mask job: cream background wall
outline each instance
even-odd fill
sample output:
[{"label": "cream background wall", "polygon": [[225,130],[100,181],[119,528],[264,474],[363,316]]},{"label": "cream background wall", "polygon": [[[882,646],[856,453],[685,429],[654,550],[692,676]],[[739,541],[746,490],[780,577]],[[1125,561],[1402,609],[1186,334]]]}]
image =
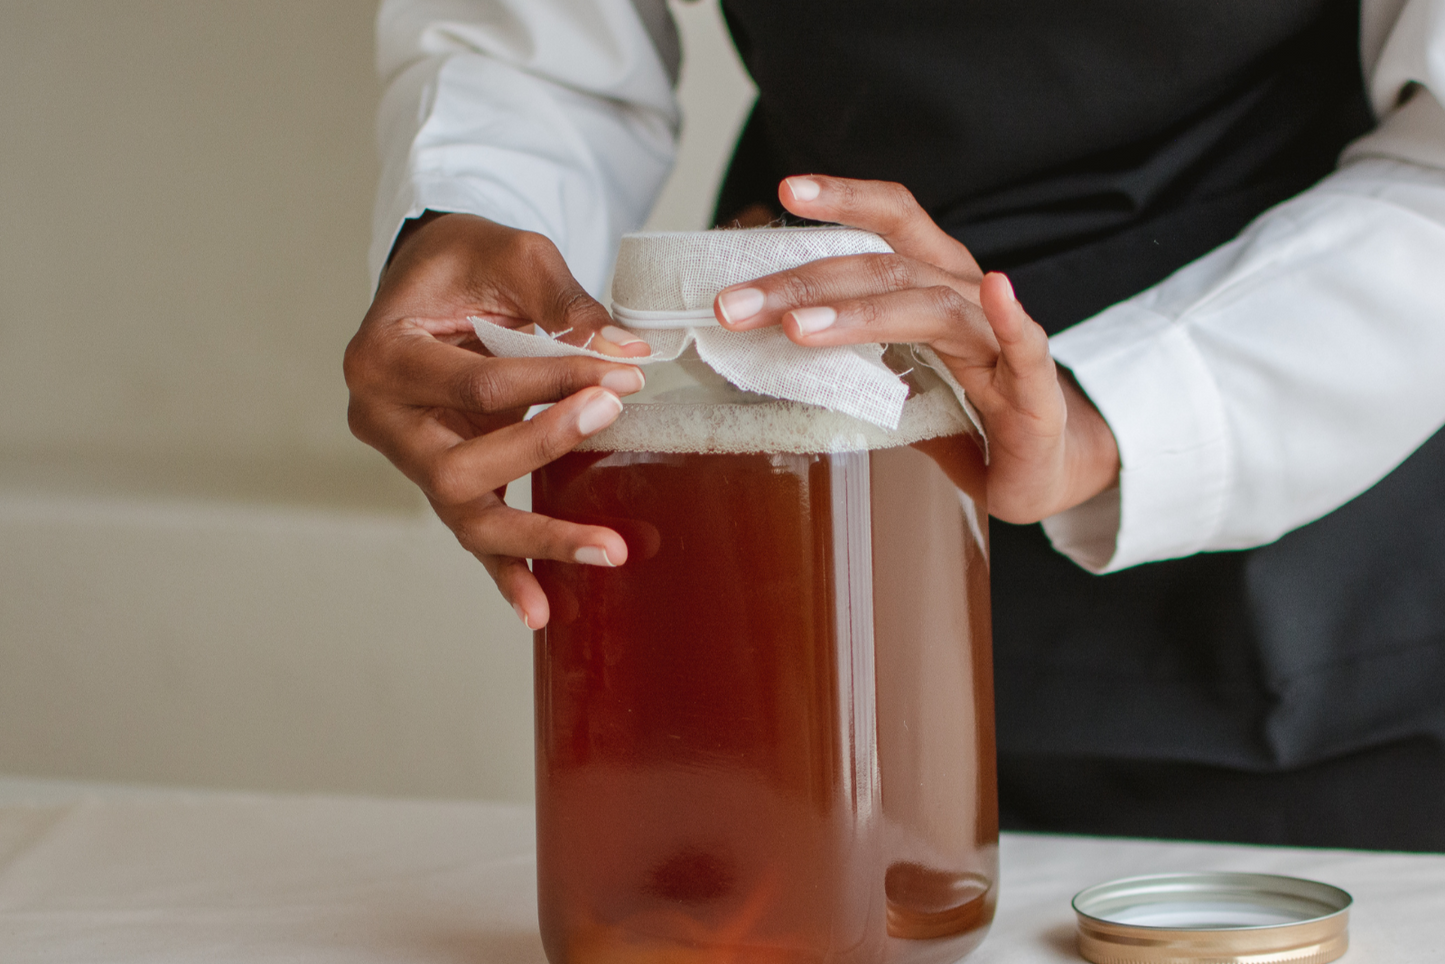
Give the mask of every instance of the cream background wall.
[{"label": "cream background wall", "polygon": [[[403,478],[346,432],[339,356],[368,302],[365,255],[373,179],[372,5],[349,0],[251,0],[243,4],[186,0],[5,0],[0,3],[0,426],[0,772],[275,789],[527,797],[531,794],[529,640],[473,559],[458,548]],[[752,93],[722,32],[715,0],[675,5],[687,52],[680,94],[688,121],[678,167],[649,223],[658,228],[703,227],[718,176]]]}]

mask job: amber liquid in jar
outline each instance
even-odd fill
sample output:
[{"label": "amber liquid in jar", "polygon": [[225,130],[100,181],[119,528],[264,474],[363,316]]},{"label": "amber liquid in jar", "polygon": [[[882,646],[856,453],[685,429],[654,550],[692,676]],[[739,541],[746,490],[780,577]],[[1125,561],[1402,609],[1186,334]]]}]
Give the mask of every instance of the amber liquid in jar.
[{"label": "amber liquid in jar", "polygon": [[552,620],[535,638],[539,910],[544,946],[552,964],[761,964],[954,961],[981,941],[995,903],[997,832],[986,527],[981,456],[972,437],[956,436],[871,452],[836,454],[686,454],[577,452],[534,474],[533,508],[553,517],[614,527],[629,542],[629,561],[617,570],[537,561],[535,569],[552,603]]}]

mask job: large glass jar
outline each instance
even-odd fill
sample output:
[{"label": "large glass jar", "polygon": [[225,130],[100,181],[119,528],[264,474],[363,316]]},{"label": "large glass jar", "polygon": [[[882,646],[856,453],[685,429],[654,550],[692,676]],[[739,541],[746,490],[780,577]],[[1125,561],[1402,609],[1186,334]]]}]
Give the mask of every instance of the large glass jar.
[{"label": "large glass jar", "polygon": [[888,432],[827,410],[740,392],[690,354],[648,369],[649,384],[611,428],[533,475],[533,509],[553,517],[613,527],[628,541],[629,559],[616,569],[538,561],[534,568],[552,603],[552,621],[535,636],[538,873],[541,933],[552,964],[808,964],[955,961],[979,943],[992,917],[996,898],[997,832],[986,507],[981,444],[946,385],[892,348],[890,366],[908,373],[911,394],[898,430]]}]

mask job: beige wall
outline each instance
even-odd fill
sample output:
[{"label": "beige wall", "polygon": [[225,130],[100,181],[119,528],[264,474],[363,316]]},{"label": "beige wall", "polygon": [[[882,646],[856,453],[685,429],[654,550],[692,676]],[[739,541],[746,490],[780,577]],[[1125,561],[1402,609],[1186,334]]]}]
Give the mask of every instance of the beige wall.
[{"label": "beige wall", "polygon": [[[405,480],[346,433],[339,355],[366,306],[365,254],[373,177],[371,5],[351,0],[111,0],[4,0],[0,7],[0,431],[0,772],[239,786],[527,797],[530,793],[530,656],[526,636],[477,566],[426,513]],[[689,120],[680,165],[651,220],[654,227],[699,227],[750,91],[722,37],[713,1],[677,7],[688,53],[681,94]]]}]

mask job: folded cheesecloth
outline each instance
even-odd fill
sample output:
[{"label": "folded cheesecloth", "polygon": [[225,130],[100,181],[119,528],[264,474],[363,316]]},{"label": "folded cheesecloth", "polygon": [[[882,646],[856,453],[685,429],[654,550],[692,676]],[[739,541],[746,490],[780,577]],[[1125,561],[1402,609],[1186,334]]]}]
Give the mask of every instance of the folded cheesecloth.
[{"label": "folded cheesecloth", "polygon": [[[647,369],[648,389],[624,399],[627,409],[613,426],[582,445],[584,449],[634,449],[639,444],[679,451],[774,450],[831,452],[874,449],[962,431],[981,433],[980,423],[956,381],[928,347],[867,345],[818,348],[795,345],[777,326],[740,332],[723,329],[714,318],[713,301],[721,289],[828,257],[892,252],[885,240],[869,232],[837,227],[800,227],[629,234],[622,239],[612,289],[614,318],[651,345],[651,357],[625,359]],[[641,425],[637,407],[660,401],[676,404],[773,405],[770,411],[715,413],[715,438],[698,450],[695,430],[678,440],[659,427],[651,440],[637,435],[655,428]],[[533,334],[476,318],[472,322],[483,345],[497,358],[584,355],[618,361],[543,332]],[[661,413],[648,411],[647,421],[658,422]],[[696,390],[677,394],[682,382]]]}]

